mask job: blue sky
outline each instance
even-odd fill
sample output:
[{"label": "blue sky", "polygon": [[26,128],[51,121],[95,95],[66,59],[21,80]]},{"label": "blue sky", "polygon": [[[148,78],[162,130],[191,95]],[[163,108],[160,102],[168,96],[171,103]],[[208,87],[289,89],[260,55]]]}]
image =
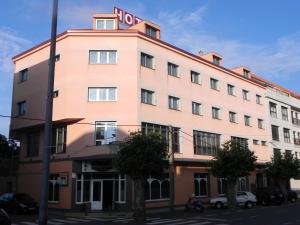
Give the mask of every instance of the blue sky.
[{"label": "blue sky", "polygon": [[[141,18],[150,20],[160,25],[162,29],[162,39],[191,52],[196,53],[200,50],[207,52],[213,50],[223,55],[224,65],[229,68],[241,65],[247,66],[255,73],[265,78],[294,91],[300,93],[300,16],[299,12],[300,6],[300,1],[292,0],[253,0],[249,1],[231,0],[191,0],[185,1],[175,0],[59,0],[58,32],[62,32],[67,29],[78,28],[91,28],[91,17],[92,13],[112,12],[114,5],[133,13]],[[12,56],[49,38],[50,34],[51,11],[52,1],[48,0],[12,0],[1,2],[0,13],[0,114],[9,115],[11,107],[12,77],[13,66],[11,62]],[[9,120],[0,118],[0,133],[8,135]]]}]

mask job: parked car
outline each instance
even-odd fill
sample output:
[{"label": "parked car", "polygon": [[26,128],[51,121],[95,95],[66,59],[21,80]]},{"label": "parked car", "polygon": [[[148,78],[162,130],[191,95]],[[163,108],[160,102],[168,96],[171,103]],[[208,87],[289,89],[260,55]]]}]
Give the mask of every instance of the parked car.
[{"label": "parked car", "polygon": [[293,203],[297,201],[298,196],[296,191],[292,190],[288,190],[287,193],[287,200]]},{"label": "parked car", "polygon": [[[236,197],[237,203],[238,205],[249,209],[249,208],[253,208],[256,205],[257,201],[256,197],[253,193],[244,191],[238,191]],[[228,201],[226,196],[219,196],[221,197],[213,198],[210,201],[211,206],[212,206],[219,209],[228,205]]]},{"label": "parked car", "polygon": [[15,194],[11,193],[7,193],[0,196],[0,207],[2,208],[7,212],[16,214],[29,213],[36,213],[38,210],[38,205],[36,201],[31,197],[28,194],[20,193]]},{"label": "parked car", "polygon": [[[270,186],[270,187],[259,189],[257,190],[255,194],[256,194],[258,202],[258,204],[265,205],[278,204],[282,204],[285,200],[284,194],[282,190],[279,187],[275,186]],[[297,200],[297,194],[295,191],[291,190],[287,190],[287,192],[286,199],[291,202],[296,202]]]},{"label": "parked car", "polygon": [[5,211],[5,209],[4,211],[1,207],[0,209],[0,224],[3,225],[11,225],[11,221],[9,217]]}]

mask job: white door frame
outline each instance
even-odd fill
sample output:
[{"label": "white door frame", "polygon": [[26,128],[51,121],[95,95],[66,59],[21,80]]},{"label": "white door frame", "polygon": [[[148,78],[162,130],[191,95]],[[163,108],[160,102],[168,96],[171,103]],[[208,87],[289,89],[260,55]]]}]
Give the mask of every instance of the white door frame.
[{"label": "white door frame", "polygon": [[[98,179],[96,180],[91,180],[91,210],[102,210],[103,208],[103,181],[102,179]],[[100,193],[100,201],[94,201],[94,183],[98,183],[96,182],[100,183],[101,188]]]}]

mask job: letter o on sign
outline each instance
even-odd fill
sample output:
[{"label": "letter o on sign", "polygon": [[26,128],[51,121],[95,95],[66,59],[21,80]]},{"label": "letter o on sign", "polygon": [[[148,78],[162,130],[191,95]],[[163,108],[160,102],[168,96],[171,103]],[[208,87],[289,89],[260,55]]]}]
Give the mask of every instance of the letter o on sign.
[{"label": "letter o on sign", "polygon": [[133,15],[130,14],[126,12],[124,17],[125,23],[129,25],[133,25],[134,20]]}]

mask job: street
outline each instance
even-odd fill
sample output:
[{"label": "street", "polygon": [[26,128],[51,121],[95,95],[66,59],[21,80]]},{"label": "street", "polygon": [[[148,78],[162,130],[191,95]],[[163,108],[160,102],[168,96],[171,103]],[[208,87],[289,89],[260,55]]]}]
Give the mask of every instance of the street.
[{"label": "street", "polygon": [[[292,204],[287,204],[279,206],[267,206],[265,207],[259,206],[253,209],[247,210],[243,209],[239,209],[232,211],[225,209],[218,210],[212,209],[207,209],[204,213],[200,213],[179,211],[173,214],[167,213],[152,214],[148,215],[146,224],[151,225],[242,225],[285,225],[300,224],[300,202]],[[86,225],[105,225],[128,224],[134,224],[133,220],[129,218],[113,217],[115,218],[93,217],[76,217],[51,215],[48,224],[55,225],[77,224]],[[37,225],[36,216],[12,216],[13,225]]]}]

